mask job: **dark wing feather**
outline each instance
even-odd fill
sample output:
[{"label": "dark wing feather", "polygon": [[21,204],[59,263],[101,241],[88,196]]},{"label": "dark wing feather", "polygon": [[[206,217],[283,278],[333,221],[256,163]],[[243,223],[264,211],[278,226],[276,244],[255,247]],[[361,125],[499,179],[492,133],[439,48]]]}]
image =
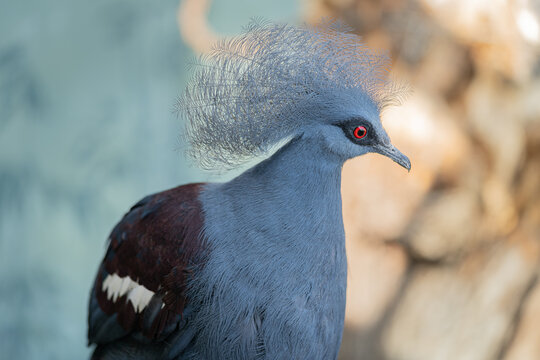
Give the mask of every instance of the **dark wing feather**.
[{"label": "dark wing feather", "polygon": [[[185,296],[186,284],[194,269],[201,265],[204,242],[201,233],[203,222],[200,204],[198,198],[201,184],[189,184],[146,197],[133,206],[111,232],[108,250],[101,264],[90,296],[88,341],[99,345],[94,354],[95,358],[102,358],[104,353],[115,353],[139,351],[137,347],[149,349],[165,339],[171,348],[178,348],[178,343],[186,342],[186,335],[192,336],[185,326],[193,307]],[[146,301],[139,303],[139,309],[130,298],[132,291],[139,286],[146,295]],[[130,287],[120,292],[121,279]],[[111,279],[115,279],[115,283],[111,286]]]}]

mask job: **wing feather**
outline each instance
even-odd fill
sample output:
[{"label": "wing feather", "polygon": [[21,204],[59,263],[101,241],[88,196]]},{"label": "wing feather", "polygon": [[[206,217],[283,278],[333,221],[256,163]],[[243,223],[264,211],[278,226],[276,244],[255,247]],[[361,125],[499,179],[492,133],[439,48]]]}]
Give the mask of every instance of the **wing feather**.
[{"label": "wing feather", "polygon": [[[192,313],[192,305],[186,297],[186,284],[190,277],[195,276],[196,270],[202,263],[204,241],[201,232],[203,221],[198,195],[202,184],[189,184],[146,197],[133,206],[111,232],[108,249],[98,271],[90,297],[88,323],[88,341],[99,345],[95,353],[103,354],[106,350],[120,351],[112,345],[116,342],[126,348],[132,349],[138,343],[159,343],[168,337],[182,339],[183,344],[187,341],[192,330],[186,329],[186,315]],[[171,351],[176,354],[183,350],[169,338],[166,342],[171,344]]]}]

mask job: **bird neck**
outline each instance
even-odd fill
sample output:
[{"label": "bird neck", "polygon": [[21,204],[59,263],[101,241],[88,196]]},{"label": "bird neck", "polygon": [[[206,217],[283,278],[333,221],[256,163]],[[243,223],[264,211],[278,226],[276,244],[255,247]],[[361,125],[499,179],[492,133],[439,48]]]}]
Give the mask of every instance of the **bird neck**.
[{"label": "bird neck", "polygon": [[277,200],[283,203],[280,205],[290,205],[291,198],[295,198],[304,205],[313,202],[317,203],[331,200],[330,198],[340,198],[341,171],[343,163],[334,154],[326,152],[314,140],[298,137],[289,142],[268,159],[260,163],[240,176],[237,181],[229,184],[234,187],[238,185],[243,186],[249,183],[253,184],[259,196],[267,201]]},{"label": "bird neck", "polygon": [[[342,162],[308,139],[295,138],[268,159],[260,163],[229,182],[210,186],[204,192],[202,199],[208,220],[222,223],[224,219],[238,224],[241,228],[252,229],[267,235],[258,238],[262,241],[266,238],[272,237],[277,241],[287,242],[299,238],[314,236],[324,242],[327,236],[335,236],[343,232],[340,189]],[[315,241],[313,237],[309,240]]]}]

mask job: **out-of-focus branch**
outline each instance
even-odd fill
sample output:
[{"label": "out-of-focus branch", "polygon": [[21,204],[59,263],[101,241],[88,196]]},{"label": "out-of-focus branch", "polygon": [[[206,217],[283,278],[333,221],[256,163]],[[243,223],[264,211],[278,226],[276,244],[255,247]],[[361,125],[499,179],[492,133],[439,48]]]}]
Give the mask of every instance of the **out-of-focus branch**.
[{"label": "out-of-focus branch", "polygon": [[177,18],[180,34],[183,40],[191,47],[193,51],[200,54],[210,52],[212,44],[214,44],[218,38],[218,35],[211,29],[206,17],[210,8],[211,0],[181,0],[180,3],[177,14]]}]

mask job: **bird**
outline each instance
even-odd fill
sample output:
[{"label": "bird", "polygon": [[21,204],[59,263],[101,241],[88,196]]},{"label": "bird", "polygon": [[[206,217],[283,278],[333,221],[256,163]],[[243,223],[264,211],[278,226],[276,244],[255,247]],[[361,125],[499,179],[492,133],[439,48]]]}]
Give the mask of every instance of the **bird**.
[{"label": "bird", "polygon": [[199,57],[190,80],[178,101],[178,108],[185,121],[185,138],[188,156],[204,169],[222,171],[247,168],[228,181],[186,184],[145,197],[132,207],[110,233],[106,253],[98,269],[90,294],[88,318],[88,343],[93,346],[93,359],[337,359],[344,327],[347,279],[347,264],[342,213],[341,174],[344,161],[369,153],[380,153],[410,171],[411,161],[393,145],[381,122],[381,113],[387,106],[396,104],[403,95],[403,86],[390,77],[389,56],[369,49],[346,25],[326,21],[319,25],[295,25],[254,20],[239,35],[218,41],[211,53]]}]

